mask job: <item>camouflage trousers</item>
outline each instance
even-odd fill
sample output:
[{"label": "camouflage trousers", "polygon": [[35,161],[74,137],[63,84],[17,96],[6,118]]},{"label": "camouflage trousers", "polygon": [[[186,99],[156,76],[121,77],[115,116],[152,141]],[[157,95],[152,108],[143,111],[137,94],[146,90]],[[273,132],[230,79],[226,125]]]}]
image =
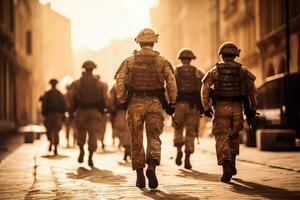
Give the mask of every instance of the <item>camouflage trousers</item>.
[{"label": "camouflage trousers", "polygon": [[212,132],[215,137],[216,143],[216,150],[218,165],[222,165],[225,160],[232,160],[232,155],[239,155],[239,131],[241,131],[243,127],[243,110],[242,103],[238,102],[221,101],[217,101],[214,107],[214,114]]},{"label": "camouflage trousers", "polygon": [[114,120],[114,131],[116,135],[120,140],[120,144],[123,146],[130,146],[130,134],[128,130],[127,131],[126,123],[125,118],[126,120],[126,111],[122,110],[118,110]]},{"label": "camouflage trousers", "polygon": [[[197,134],[197,132],[199,124],[199,112],[196,107],[192,108],[191,109],[188,102],[177,102],[176,105],[175,118],[177,122],[177,126],[175,126],[174,142],[174,146],[181,146],[185,145],[185,152],[189,153],[193,153],[194,151],[194,141]],[[185,137],[184,134],[184,129],[185,131]]]},{"label": "camouflage trousers", "polygon": [[94,108],[90,108],[86,109],[80,109],[76,112],[75,119],[75,123],[77,130],[77,144],[81,146],[85,145],[87,133],[88,135],[88,150],[91,151],[96,151],[97,147],[97,138],[101,130],[101,124],[102,116],[98,109]]},{"label": "camouflage trousers", "polygon": [[61,113],[49,113],[46,117],[45,121],[44,122],[47,132],[47,137],[50,142],[55,145],[58,145],[59,143],[59,131],[61,130],[63,123],[64,115]]},{"label": "camouflage trousers", "polygon": [[106,114],[105,113],[103,114],[102,115],[100,123],[100,127],[99,138],[97,138],[101,141],[103,141],[105,136],[106,129],[108,118]]},{"label": "camouflage trousers", "polygon": [[[132,166],[133,170],[145,167],[145,163],[149,163],[149,160],[153,160],[156,162],[156,166],[160,164],[161,154],[161,143],[160,136],[163,131],[163,123],[164,119],[163,114],[163,110],[159,101],[157,98],[147,97],[133,97],[130,103],[127,114],[127,126],[131,136],[132,153],[131,156],[132,162]],[[147,145],[146,156],[143,144],[143,133],[144,123],[145,123],[147,141]]]}]

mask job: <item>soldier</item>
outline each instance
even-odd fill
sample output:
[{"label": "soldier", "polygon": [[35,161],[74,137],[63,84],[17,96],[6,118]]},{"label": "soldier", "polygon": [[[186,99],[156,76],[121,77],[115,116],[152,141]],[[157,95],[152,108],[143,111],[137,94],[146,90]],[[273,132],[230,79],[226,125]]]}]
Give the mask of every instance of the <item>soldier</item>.
[{"label": "soldier", "polygon": [[75,111],[75,123],[77,130],[77,143],[80,149],[80,153],[78,158],[78,162],[81,163],[83,162],[84,154],[84,145],[86,141],[86,136],[88,132],[88,151],[89,149],[88,165],[93,168],[93,162],[92,157],[97,148],[97,137],[101,131],[101,127],[100,123],[102,119],[102,114],[104,111],[106,103],[105,101],[106,97],[105,89],[98,79],[93,75],[93,71],[96,67],[95,63],[91,61],[85,61],[82,66],[85,70],[80,79],[74,82],[72,94],[73,103],[73,107]]},{"label": "soldier", "polygon": [[47,132],[47,137],[50,143],[49,147],[49,151],[53,150],[52,149],[52,145],[54,145],[54,155],[57,155],[57,146],[59,143],[59,132],[62,127],[64,118],[64,113],[66,112],[67,106],[66,108],[66,103],[63,94],[58,90],[57,90],[56,86],[58,82],[56,79],[52,79],[48,82],[51,84],[51,89],[44,94],[41,100],[42,102],[42,113],[45,118],[45,121],[44,121]]},{"label": "soldier", "polygon": [[71,93],[70,93],[72,85],[67,85],[66,87],[67,93],[66,91],[65,97],[67,108],[67,115],[65,121],[66,132],[67,146],[68,148],[70,145],[70,132],[72,128],[73,130],[73,145],[75,145],[76,137],[76,129],[74,127],[74,114],[71,108],[71,104],[72,100],[71,97]]},{"label": "soldier", "polygon": [[[131,152],[132,166],[133,170],[136,170],[137,176],[136,186],[140,188],[145,187],[145,178],[143,170],[146,162],[148,166],[146,171],[146,175],[149,181],[149,187],[153,189],[158,187],[158,182],[155,171],[156,166],[160,165],[161,149],[161,141],[159,137],[163,130],[163,108],[171,116],[175,110],[175,103],[177,92],[177,88],[173,69],[169,61],[159,55],[159,52],[153,50],[154,43],[157,42],[158,36],[150,29],[143,29],[134,40],[141,45],[141,49],[134,51],[133,55],[124,60],[119,68],[116,76],[117,86],[117,97],[124,108],[128,107],[127,116],[127,126],[131,136],[131,143],[132,147]],[[145,122],[147,145],[146,159],[143,144],[143,128]],[[164,85],[165,81],[169,99],[169,104],[164,95]]]},{"label": "soldier", "polygon": [[123,160],[127,162],[127,157],[130,157],[131,151],[130,138],[130,134],[126,127],[126,120],[125,122],[126,116],[126,112],[125,110],[121,108],[121,104],[118,100],[117,98],[116,85],[114,85],[110,91],[111,102],[110,106],[111,114],[113,117],[113,122],[114,126],[113,127],[113,133],[114,131],[116,138],[117,136],[120,140],[120,145],[124,147],[124,155]]},{"label": "soldier", "polygon": [[[223,169],[223,174],[221,178],[221,182],[227,182],[231,180],[231,177],[237,173],[235,164],[236,162],[236,157],[239,153],[239,132],[243,127],[243,102],[250,101],[251,107],[251,114],[256,113],[257,102],[256,99],[256,89],[254,83],[255,79],[256,79],[254,75],[238,62],[234,61],[235,58],[240,55],[240,50],[233,42],[228,42],[221,45],[217,54],[222,55],[223,62],[217,63],[205,76],[202,81],[203,83],[201,91],[202,102],[205,110],[205,115],[210,118],[214,115],[212,132],[215,137],[216,143],[216,150],[218,165],[222,165]],[[210,90],[213,86],[214,90]],[[212,102],[211,104],[210,98],[212,98]],[[214,112],[212,109],[213,105]]]},{"label": "soldier", "polygon": [[[176,163],[179,167],[182,163],[182,158],[183,154],[182,150],[182,146],[185,145],[185,160],[184,167],[187,169],[191,169],[190,156],[194,151],[194,142],[195,138],[198,134],[199,119],[200,115],[200,111],[203,112],[200,96],[201,84],[201,80],[204,76],[204,73],[191,64],[191,60],[197,58],[192,51],[188,49],[181,49],[178,55],[178,59],[180,59],[182,63],[175,71],[175,75],[178,89],[178,94],[176,102],[175,118],[178,124],[175,126],[174,145],[177,149]],[[183,134],[184,128],[186,132],[184,138]]]}]

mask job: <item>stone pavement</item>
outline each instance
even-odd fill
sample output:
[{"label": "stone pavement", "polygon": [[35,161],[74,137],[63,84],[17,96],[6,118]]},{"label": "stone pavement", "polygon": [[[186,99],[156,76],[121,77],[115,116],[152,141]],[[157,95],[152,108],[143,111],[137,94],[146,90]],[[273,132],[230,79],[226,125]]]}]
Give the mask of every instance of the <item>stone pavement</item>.
[{"label": "stone pavement", "polygon": [[[89,168],[86,163],[82,164],[77,163],[78,148],[65,148],[63,141],[59,150],[60,156],[53,156],[47,152],[47,142],[45,136],[33,144],[23,144],[17,149],[2,160],[0,164],[0,199],[122,199],[300,199],[300,173],[292,170],[280,169],[242,160],[237,163],[238,170],[238,174],[231,183],[227,184],[220,182],[219,179],[221,172],[221,168],[216,165],[216,160],[211,139],[205,138],[200,140],[200,145],[196,145],[196,151],[192,158],[193,170],[186,170],[182,167],[178,167],[174,164],[175,150],[172,146],[172,134],[167,132],[162,135],[162,161],[157,173],[159,178],[160,184],[157,190],[153,190],[145,189],[141,190],[135,187],[135,174],[131,169],[130,163],[126,163],[122,161],[122,157],[123,153],[116,148],[109,146],[105,152],[100,151],[94,156],[95,168]],[[241,151],[246,154],[248,147]]]}]

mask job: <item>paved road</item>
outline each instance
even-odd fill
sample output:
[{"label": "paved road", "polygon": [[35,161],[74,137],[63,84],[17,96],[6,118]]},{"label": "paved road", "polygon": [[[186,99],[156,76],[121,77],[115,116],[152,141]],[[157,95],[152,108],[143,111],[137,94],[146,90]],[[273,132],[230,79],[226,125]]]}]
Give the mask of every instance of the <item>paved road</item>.
[{"label": "paved road", "polygon": [[219,179],[221,172],[221,168],[216,165],[216,157],[210,152],[205,153],[198,145],[195,153],[192,157],[193,170],[186,170],[182,167],[175,166],[174,162],[175,150],[172,146],[172,134],[166,133],[162,135],[163,147],[162,162],[158,169],[158,175],[160,184],[157,190],[150,191],[149,189],[145,189],[141,190],[135,187],[135,174],[131,169],[131,165],[122,161],[122,157],[123,153],[116,148],[110,147],[104,152],[100,151],[95,156],[95,168],[89,168],[86,163],[82,164],[77,163],[78,148],[59,148],[60,156],[53,156],[47,152],[47,142],[45,137],[37,141],[33,144],[23,144],[16,150],[5,158],[0,164],[0,199],[113,199],[300,199],[300,173],[293,171],[273,168],[266,166],[252,163],[242,162],[238,162],[238,174],[230,184],[221,183]]}]

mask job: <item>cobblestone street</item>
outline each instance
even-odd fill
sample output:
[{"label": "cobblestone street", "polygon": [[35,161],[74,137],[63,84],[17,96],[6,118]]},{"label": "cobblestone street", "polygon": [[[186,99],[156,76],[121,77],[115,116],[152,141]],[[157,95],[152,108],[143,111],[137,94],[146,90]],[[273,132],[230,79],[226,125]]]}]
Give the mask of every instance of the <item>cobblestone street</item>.
[{"label": "cobblestone street", "polygon": [[[53,156],[48,154],[46,137],[44,135],[40,140],[36,140],[34,144],[23,144],[3,159],[0,164],[0,199],[112,199],[300,199],[300,173],[296,170],[280,169],[257,163],[249,162],[243,159],[237,163],[238,169],[238,174],[231,183],[225,184],[219,181],[221,171],[221,167],[217,166],[213,146],[207,144],[212,143],[212,139],[208,138],[200,140],[201,144],[197,146],[196,152],[192,157],[193,170],[186,170],[182,167],[177,167],[174,162],[175,150],[172,146],[172,134],[167,132],[162,135],[163,146],[162,147],[162,162],[158,169],[158,176],[160,183],[158,189],[151,191],[148,189],[141,190],[135,187],[135,173],[132,171],[130,163],[126,163],[122,161],[123,152],[114,147],[108,146],[105,152],[100,151],[94,156],[95,166],[92,170],[86,163],[82,164],[77,163],[78,148],[65,148],[63,140],[59,150],[59,156]],[[243,147],[244,155],[250,148]],[[294,152],[295,155],[299,157],[298,153]]]}]

